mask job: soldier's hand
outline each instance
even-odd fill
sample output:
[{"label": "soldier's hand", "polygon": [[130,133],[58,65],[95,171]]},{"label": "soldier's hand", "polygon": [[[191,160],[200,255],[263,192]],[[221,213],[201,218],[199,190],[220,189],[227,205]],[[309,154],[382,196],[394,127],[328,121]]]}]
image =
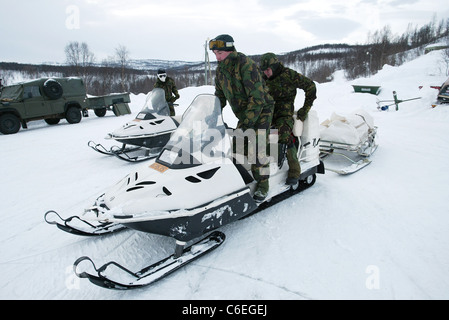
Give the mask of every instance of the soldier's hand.
[{"label": "soldier's hand", "polygon": [[299,109],[297,112],[297,119],[302,121],[303,123],[307,115],[304,111],[303,109]]}]

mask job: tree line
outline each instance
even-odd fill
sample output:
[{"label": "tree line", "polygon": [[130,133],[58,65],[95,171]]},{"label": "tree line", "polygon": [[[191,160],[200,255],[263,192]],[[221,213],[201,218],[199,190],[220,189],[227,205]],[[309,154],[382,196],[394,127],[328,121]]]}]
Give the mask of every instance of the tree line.
[{"label": "tree line", "polygon": [[449,19],[443,19],[437,22],[435,16],[432,21],[425,25],[419,28],[410,23],[406,31],[402,35],[398,36],[393,34],[390,26],[386,26],[380,30],[368,34],[366,44],[355,45],[339,44],[330,44],[317,46],[288,53],[282,56],[281,59],[287,65],[296,67],[297,71],[301,72],[317,82],[324,82],[332,80],[332,74],[337,70],[344,70],[346,78],[349,80],[364,76],[368,76],[376,73],[386,64],[396,66],[425,53],[423,46],[439,41],[445,41],[449,47]]},{"label": "tree line", "polygon": [[[365,44],[354,45],[342,44],[328,44],[315,46],[283,54],[278,56],[281,62],[314,80],[320,83],[331,81],[333,73],[337,70],[344,70],[346,76],[349,80],[374,74],[386,64],[394,66],[401,64],[424,53],[423,45],[449,38],[449,19],[438,21],[434,18],[431,22],[419,28],[410,24],[405,33],[399,36],[393,34],[389,25],[368,35]],[[83,78],[88,93],[92,95],[101,95],[118,92],[147,93],[152,90],[156,81],[156,70],[143,70],[131,67],[130,60],[130,53],[125,46],[119,45],[112,56],[97,62],[94,54],[86,43],[70,42],[65,46],[66,61],[65,65],[38,65],[0,62],[0,76],[3,80],[3,85],[12,84],[14,72],[21,72],[24,78],[33,79],[43,77],[64,77],[75,76]],[[204,85],[206,80],[204,68],[186,65],[182,67],[167,69],[169,76],[175,79],[178,89],[187,87]],[[210,78],[208,84],[212,84],[216,68],[212,67],[212,82]],[[259,63],[260,55],[249,56]]]}]

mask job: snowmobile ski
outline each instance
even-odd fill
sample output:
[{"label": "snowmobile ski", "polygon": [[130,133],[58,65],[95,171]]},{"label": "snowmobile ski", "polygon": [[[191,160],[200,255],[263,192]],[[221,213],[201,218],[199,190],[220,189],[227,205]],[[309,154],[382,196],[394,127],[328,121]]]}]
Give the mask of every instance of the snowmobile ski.
[{"label": "snowmobile ski", "polygon": [[[136,148],[131,151],[123,152],[114,154],[116,157],[122,160],[129,162],[140,162],[152,159],[158,156],[162,148],[154,148],[150,149],[146,148]],[[137,151],[138,150],[142,152],[138,153],[135,155],[131,156],[131,152],[133,151]]]},{"label": "snowmobile ski", "polygon": [[136,147],[126,148],[126,144],[121,147],[116,146],[112,146],[109,150],[101,144],[93,141],[89,141],[88,144],[89,147],[98,152],[105,155],[115,155],[119,153],[130,152],[132,152],[140,149],[141,147],[140,146]]},{"label": "snowmobile ski", "polygon": [[[215,249],[223,243],[225,239],[225,234],[216,230],[208,236],[185,248],[185,242],[176,241],[176,249],[174,254],[149,266],[145,267],[139,271],[134,272],[113,261],[109,262],[98,268],[97,268],[91,258],[85,256],[76,260],[73,267],[76,275],[80,278],[87,278],[91,283],[104,288],[122,290],[132,289],[147,286],[167,276],[182,267]],[[90,262],[95,270],[94,274],[84,271],[79,272],[81,268],[80,264],[86,261]]]},{"label": "snowmobile ski", "polygon": [[94,150],[102,154],[115,156],[120,159],[129,162],[139,162],[148,160],[157,157],[162,148],[154,148],[150,149],[139,146],[131,147],[126,147],[126,143],[121,147],[115,146],[111,147],[108,151],[102,144],[92,141],[88,141],[88,146]]},{"label": "snowmobile ski", "polygon": [[107,222],[93,222],[91,223],[83,219],[78,216],[72,216],[68,218],[64,219],[55,211],[51,210],[45,213],[44,217],[45,221],[49,224],[56,225],[60,229],[66,232],[77,235],[82,236],[99,236],[112,233],[121,231],[127,228],[125,226],[117,223]]}]

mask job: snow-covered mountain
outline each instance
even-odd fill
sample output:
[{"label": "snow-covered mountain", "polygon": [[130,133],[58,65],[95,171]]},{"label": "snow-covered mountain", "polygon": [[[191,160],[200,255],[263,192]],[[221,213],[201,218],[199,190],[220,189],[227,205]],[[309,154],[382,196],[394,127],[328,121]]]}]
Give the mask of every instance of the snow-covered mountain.
[{"label": "snow-covered mountain", "polygon": [[193,68],[199,65],[204,69],[204,62],[196,62],[178,61],[174,61],[154,59],[133,59],[129,61],[129,67],[134,69],[141,70],[151,70],[166,69],[173,70],[183,68]]},{"label": "snow-covered mountain", "polygon": [[[43,121],[29,123],[29,128],[11,136],[0,135],[2,157],[0,193],[2,197],[0,244],[0,299],[269,299],[449,299],[449,217],[446,204],[449,175],[446,156],[449,143],[449,106],[430,107],[438,92],[430,86],[440,85],[447,77],[443,72],[440,52],[436,51],[420,57],[399,67],[386,66],[373,77],[346,81],[340,72],[335,73],[333,82],[318,84],[318,97],[313,106],[322,122],[334,113],[345,114],[361,108],[372,115],[377,127],[379,148],[372,157],[373,163],[353,175],[341,176],[331,172],[318,176],[314,186],[283,202],[248,218],[220,228],[227,236],[225,243],[215,251],[148,288],[125,292],[101,289],[74,275],[72,265],[78,257],[88,255],[100,264],[114,260],[136,270],[171,253],[173,249],[173,239],[130,230],[99,238],[86,238],[69,235],[44,222],[43,215],[48,210],[55,210],[65,217],[80,214],[105,190],[138,166],[96,153],[86,146],[89,139],[108,145],[104,135],[134,118],[143,105],[146,95],[132,95],[131,115],[116,117],[111,114],[99,119],[92,113],[78,124],[71,125],[62,120],[59,125],[49,126]],[[181,115],[197,94],[215,92],[212,86],[182,88],[177,113]],[[391,100],[393,91],[397,91],[398,99],[422,98],[399,104],[399,111],[378,111],[378,100]],[[353,84],[381,85],[380,95],[353,92]],[[230,108],[226,106],[223,117],[231,124],[233,117]],[[299,93],[295,107],[301,107],[303,94]]]}]

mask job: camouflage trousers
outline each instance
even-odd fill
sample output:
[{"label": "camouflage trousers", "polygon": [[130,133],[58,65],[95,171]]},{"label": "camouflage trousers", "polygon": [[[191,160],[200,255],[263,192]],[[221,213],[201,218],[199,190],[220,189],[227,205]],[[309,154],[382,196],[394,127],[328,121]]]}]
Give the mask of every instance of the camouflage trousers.
[{"label": "camouflage trousers", "polygon": [[171,117],[175,116],[175,111],[174,104],[172,103],[167,104],[169,105],[170,115]]},{"label": "camouflage trousers", "polygon": [[259,120],[254,129],[248,129],[244,131],[237,129],[233,139],[233,151],[238,160],[238,155],[243,155],[247,157],[249,165],[251,163],[251,170],[253,177],[257,182],[257,189],[265,193],[268,193],[269,187],[269,169],[270,171],[268,151],[269,147],[269,131],[272,118],[272,114],[269,108],[259,116]]},{"label": "camouflage trousers", "polygon": [[[293,104],[287,103],[283,104],[276,104],[274,116],[272,126],[278,130],[278,143],[281,144],[287,145],[287,150],[286,154],[287,160],[289,167],[288,178],[299,179],[301,172],[299,161],[297,155],[297,148],[295,142],[295,138],[292,132],[294,124],[294,115]],[[278,156],[283,156],[279,154]]]}]

